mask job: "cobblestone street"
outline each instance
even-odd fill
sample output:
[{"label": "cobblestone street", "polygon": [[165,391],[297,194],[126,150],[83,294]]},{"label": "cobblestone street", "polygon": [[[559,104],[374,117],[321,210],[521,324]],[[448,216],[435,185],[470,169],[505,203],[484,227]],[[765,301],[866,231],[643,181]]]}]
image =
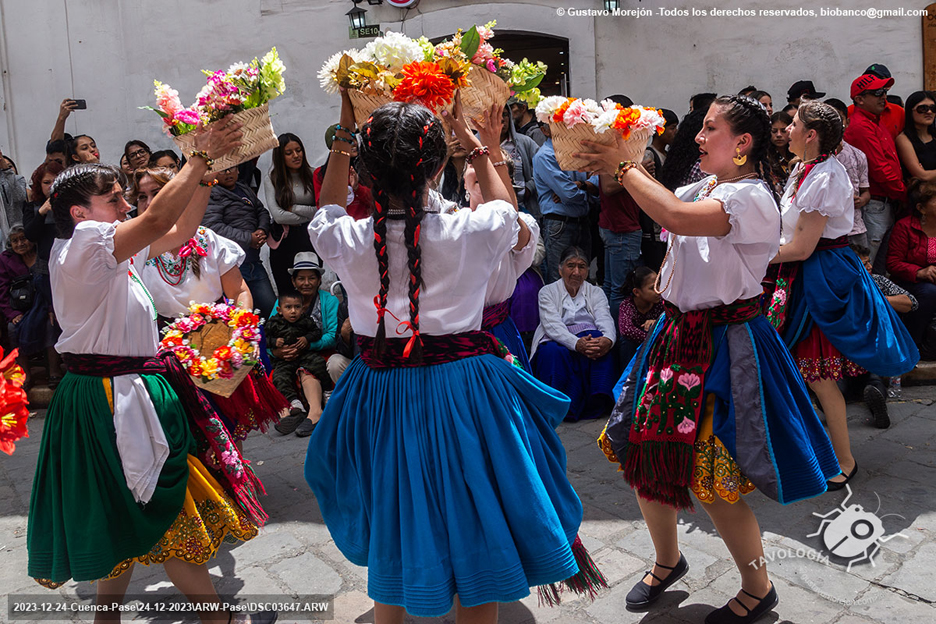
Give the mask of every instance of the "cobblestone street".
[{"label": "cobblestone street", "polygon": [[[777,610],[762,622],[859,624],[884,623],[928,624],[936,620],[936,433],[936,387],[905,387],[901,401],[889,403],[892,425],[887,431],[872,428],[865,406],[853,403],[848,409],[853,449],[860,466],[849,505],[857,504],[883,518],[885,535],[902,534],[882,544],[872,563],[856,563],[848,573],[847,561],[828,556],[821,536],[807,537],[819,530],[821,521],[814,513],[829,514],[845,500],[846,490],[783,507],[755,492],[747,498],[757,514],[765,540],[768,567],[781,599]],[[538,607],[535,594],[517,603],[501,605],[500,623],[612,624],[701,622],[709,611],[724,604],[739,588],[739,575],[704,511],[679,516],[681,547],[690,565],[689,574],[670,589],[650,613],[627,613],[624,597],[653,559],[652,547],[633,495],[595,445],[603,420],[561,425],[559,432],[568,453],[568,473],[586,508],[581,536],[611,585],[593,602],[567,597],[560,608]],[[269,492],[264,503],[271,520],[254,541],[237,545],[225,544],[210,568],[220,593],[283,600],[297,594],[335,594],[334,623],[373,623],[373,604],[366,595],[367,570],[348,563],[333,544],[302,474],[306,440],[270,433],[249,438],[244,449]],[[0,621],[9,621],[7,595],[48,593],[26,576],[26,516],[43,419],[30,420],[31,437],[20,442],[13,457],[0,456],[0,583],[4,588]],[[150,594],[157,600],[178,597],[160,565],[149,569],[137,566],[128,594]],[[90,583],[69,583],[58,591],[63,595],[89,597],[95,592]],[[444,618],[407,618],[420,624],[454,622],[454,613]],[[171,621],[141,614],[136,621]],[[91,621],[91,615],[75,616],[74,621]],[[297,621],[283,613],[279,622]]]}]

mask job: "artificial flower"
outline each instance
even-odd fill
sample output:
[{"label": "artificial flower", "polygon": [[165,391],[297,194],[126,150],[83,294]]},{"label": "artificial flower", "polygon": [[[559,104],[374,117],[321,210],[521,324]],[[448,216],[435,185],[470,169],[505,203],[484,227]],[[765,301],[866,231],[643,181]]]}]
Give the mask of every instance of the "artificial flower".
[{"label": "artificial flower", "polygon": [[437,110],[451,101],[455,91],[455,86],[451,78],[445,74],[437,63],[421,61],[410,64],[403,68],[403,78],[393,91],[394,100],[404,102],[417,102],[433,110]]},{"label": "artificial flower", "polygon": [[428,61],[434,60],[436,51],[434,46],[424,35],[415,40],[419,45],[423,52],[423,60]]},{"label": "artificial flower", "polygon": [[[8,356],[0,361],[0,401],[0,450],[10,455],[15,451],[15,441],[28,436],[27,422],[29,414],[26,393],[22,388],[25,378],[25,372],[15,362],[18,352],[15,348]],[[0,347],[0,356],[4,353]]]},{"label": "artificial flower", "polygon": [[551,122],[554,115],[559,108],[567,103],[569,98],[562,96],[548,96],[540,101],[535,110],[537,119],[542,123],[547,123]]},{"label": "artificial flower", "polygon": [[318,73],[319,83],[323,90],[330,94],[338,93],[339,85],[337,75],[340,61],[343,56],[348,55],[354,63],[363,62],[369,58],[363,51],[355,49],[349,49],[332,55],[323,65]]},{"label": "artificial flower", "polygon": [[[576,99],[569,104],[562,115],[561,121],[568,127],[571,128],[580,123],[586,123],[587,121],[588,112],[583,101],[579,99]],[[558,110],[556,114],[558,116]]]}]

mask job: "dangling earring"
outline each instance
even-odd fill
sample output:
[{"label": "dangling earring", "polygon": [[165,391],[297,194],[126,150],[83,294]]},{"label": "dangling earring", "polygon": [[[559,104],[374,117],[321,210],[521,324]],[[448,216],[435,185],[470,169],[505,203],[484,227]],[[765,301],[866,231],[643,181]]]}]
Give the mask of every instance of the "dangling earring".
[{"label": "dangling earring", "polygon": [[732,159],[734,163],[738,166],[743,166],[747,161],[747,155],[741,155],[740,151],[740,147],[736,147],[737,156]]}]

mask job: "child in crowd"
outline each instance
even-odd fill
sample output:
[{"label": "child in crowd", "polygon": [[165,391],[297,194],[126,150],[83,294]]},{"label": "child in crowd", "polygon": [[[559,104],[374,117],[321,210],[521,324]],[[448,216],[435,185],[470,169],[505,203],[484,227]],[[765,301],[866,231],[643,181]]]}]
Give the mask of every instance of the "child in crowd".
[{"label": "child in crowd", "polygon": [[279,296],[277,313],[265,323],[265,332],[269,345],[275,348],[301,343],[301,339],[305,338],[305,350],[300,352],[294,359],[288,360],[271,357],[273,384],[291,404],[291,413],[280,422],[290,419],[301,422],[306,417],[297,389],[297,379],[302,387],[301,373],[305,372],[315,377],[325,386],[330,378],[327,372],[325,359],[317,353],[308,350],[308,345],[320,339],[322,335],[322,329],[318,327],[312,317],[302,314],[302,297],[297,291],[285,291]]},{"label": "child in crowd", "polygon": [[661,296],[653,288],[657,276],[656,272],[645,266],[638,266],[626,278],[623,289],[626,297],[620,305],[618,323],[621,362],[626,365],[646,338],[647,334],[664,310]]}]

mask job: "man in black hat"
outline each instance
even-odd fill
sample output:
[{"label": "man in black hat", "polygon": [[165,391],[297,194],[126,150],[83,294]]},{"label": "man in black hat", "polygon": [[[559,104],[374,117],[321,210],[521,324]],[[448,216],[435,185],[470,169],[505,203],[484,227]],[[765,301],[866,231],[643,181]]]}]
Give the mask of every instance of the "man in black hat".
[{"label": "man in black hat", "polygon": [[812,100],[819,99],[825,96],[826,92],[817,92],[814,87],[812,81],[796,81],[790,88],[787,95],[789,104],[797,107],[805,100]]}]

